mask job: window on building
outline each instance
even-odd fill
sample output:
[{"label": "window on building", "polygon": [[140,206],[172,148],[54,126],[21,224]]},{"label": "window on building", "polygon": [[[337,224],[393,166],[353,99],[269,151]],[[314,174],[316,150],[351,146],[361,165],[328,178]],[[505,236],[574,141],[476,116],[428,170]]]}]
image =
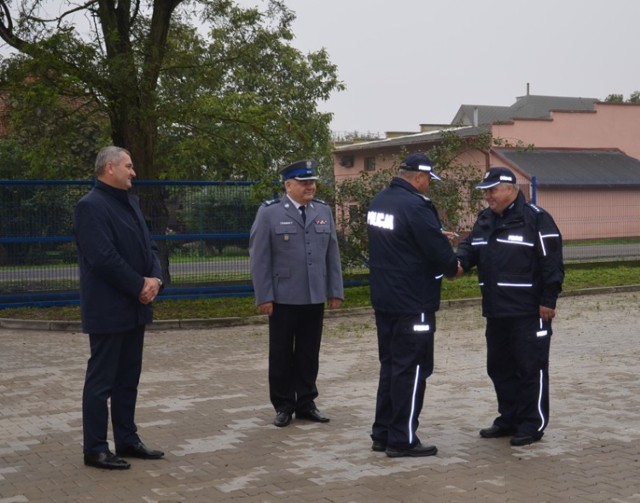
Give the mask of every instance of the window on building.
[{"label": "window on building", "polygon": [[366,157],[364,161],[364,167],[365,171],[374,171],[375,169],[376,161],[375,157]]}]

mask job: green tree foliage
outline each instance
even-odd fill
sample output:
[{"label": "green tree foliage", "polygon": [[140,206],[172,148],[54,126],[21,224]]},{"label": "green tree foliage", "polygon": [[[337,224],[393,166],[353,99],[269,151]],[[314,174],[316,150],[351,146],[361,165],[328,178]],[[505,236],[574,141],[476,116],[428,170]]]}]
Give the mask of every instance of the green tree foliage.
[{"label": "green tree foliage", "polygon": [[[94,0],[77,7],[72,1],[61,2],[60,14],[45,20],[40,0],[23,1],[12,9],[12,2],[0,0],[0,37],[21,53],[2,63],[1,81],[12,95],[12,132],[25,148],[24,159],[31,163],[33,176],[74,176],[105,142],[106,131],[112,143],[130,148],[140,178],[255,179],[275,176],[276,169],[284,163],[307,157],[330,159],[330,114],[318,112],[317,103],[343,87],[324,49],[304,55],[291,46],[293,14],[282,1],[270,0],[265,11],[239,8],[230,0],[156,0],[152,2]],[[94,24],[80,33],[71,21],[84,13]],[[71,166],[65,173],[60,166]],[[49,165],[55,156],[56,167]],[[40,135],[32,134],[40,126]]]},{"label": "green tree foliage", "polygon": [[606,97],[604,101],[608,103],[640,103],[640,91],[637,90],[630,94],[629,99],[625,101],[623,94],[611,94]]},{"label": "green tree foliage", "polygon": [[[232,9],[227,18],[215,24],[209,35],[213,42],[207,44],[196,31],[184,25],[179,26],[182,35],[172,39],[188,47],[169,47],[167,71],[162,74],[162,91],[168,93],[163,103],[162,143],[163,161],[167,162],[165,174],[171,178],[189,173],[191,178],[244,179],[274,178],[277,174],[275,169],[298,159],[310,157],[328,160],[330,155],[330,115],[316,111],[316,102],[328,99],[331,91],[342,88],[324,50],[305,56],[287,44],[293,35],[290,30],[291,14],[281,15],[276,26],[260,26],[257,12]],[[183,70],[186,66],[193,69],[186,82]]]},{"label": "green tree foliage", "polygon": [[11,112],[7,117],[8,137],[0,141],[0,154],[6,155],[10,152],[19,160],[12,172],[6,173],[5,178],[42,179],[86,178],[91,172],[97,147],[109,143],[107,116],[96,114],[96,108],[88,97],[81,95],[81,87],[64,78],[65,86],[61,87],[60,79],[51,74],[44,74],[40,77],[33,77],[40,72],[39,61],[22,56],[2,62],[2,87]]},{"label": "green tree foliage", "polygon": [[3,162],[0,162],[0,179],[7,179],[22,178],[24,174],[22,173],[24,164],[22,157],[22,148],[15,140],[5,140],[0,142],[0,158]]},{"label": "green tree foliage", "polygon": [[[433,161],[439,174],[443,177],[443,181],[431,182],[428,195],[437,207],[444,226],[447,230],[462,230],[468,226],[469,222],[464,222],[463,218],[476,210],[481,198],[481,192],[473,189],[480,179],[480,174],[475,166],[461,162],[461,154],[467,151],[477,149],[487,149],[493,141],[489,133],[470,138],[461,138],[453,132],[445,132],[441,141],[426,152]],[[340,235],[342,260],[345,268],[358,268],[367,263],[367,251],[366,212],[371,199],[381,190],[386,187],[397,171],[399,163],[408,152],[403,152],[389,169],[370,172],[362,171],[357,178],[344,180],[337,184],[335,196],[338,208],[337,223]]]},{"label": "green tree foliage", "polygon": [[624,96],[621,94],[611,94],[606,97],[604,101],[610,103],[623,103],[624,101]]},{"label": "green tree foliage", "polygon": [[[71,0],[47,3],[40,0],[0,1],[0,38],[20,53],[0,66],[0,84],[11,85],[17,111],[10,125],[16,133],[13,146],[24,146],[21,158],[31,164],[30,172],[38,176],[74,176],[103,144],[106,130],[113,144],[130,149],[139,179],[183,178],[245,178],[262,180],[258,187],[270,187],[281,164],[312,156],[328,167],[330,152],[330,115],[318,112],[317,103],[343,87],[324,50],[305,55],[291,46],[293,14],[281,0],[269,0],[265,10],[240,8],[231,0],[90,0],[80,4]],[[143,210],[155,232],[164,232],[170,219],[163,195],[156,185],[137,189]],[[89,26],[80,31],[73,22],[79,16],[89,21]],[[162,248],[165,278],[169,278],[167,250]],[[57,13],[47,20],[47,6]],[[39,126],[46,135],[32,135]],[[50,166],[52,154],[56,156],[55,166]],[[71,161],[67,172],[61,167]]]}]

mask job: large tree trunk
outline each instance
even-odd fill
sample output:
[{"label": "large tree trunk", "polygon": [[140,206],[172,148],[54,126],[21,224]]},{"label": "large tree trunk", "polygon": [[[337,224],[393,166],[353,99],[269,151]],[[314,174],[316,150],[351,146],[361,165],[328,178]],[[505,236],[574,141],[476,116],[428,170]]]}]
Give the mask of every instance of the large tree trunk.
[{"label": "large tree trunk", "polygon": [[[156,131],[155,120],[149,117],[149,120],[140,124],[133,122],[120,123],[120,127],[114,126],[114,143],[124,147],[130,151],[138,180],[157,180],[157,169],[155,169],[155,139]],[[148,223],[152,234],[164,235],[168,226],[169,214],[165,201],[163,188],[159,185],[138,185],[134,189],[140,200],[141,209]],[[172,282],[169,270],[169,247],[167,242],[163,240],[156,242],[159,248],[164,282],[167,286]],[[118,123],[117,116],[114,122]],[[127,115],[125,110],[122,115]]]}]

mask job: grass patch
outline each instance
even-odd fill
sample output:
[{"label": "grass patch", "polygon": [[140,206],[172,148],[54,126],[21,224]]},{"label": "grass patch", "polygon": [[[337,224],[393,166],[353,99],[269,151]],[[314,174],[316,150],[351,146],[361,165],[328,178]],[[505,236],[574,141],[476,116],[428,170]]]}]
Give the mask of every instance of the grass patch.
[{"label": "grass patch", "polygon": [[[225,298],[212,298],[159,301],[155,303],[155,320],[177,319],[199,319],[252,316],[258,314],[252,297],[227,297]],[[563,290],[567,292],[589,288],[634,285],[640,285],[640,262],[626,262],[622,263],[588,264],[565,264],[566,274]],[[0,318],[67,321],[75,321],[80,319],[80,310],[78,306],[27,308],[8,308],[0,311]],[[480,297],[476,273],[472,272],[455,281],[442,281],[442,299],[445,300]],[[346,288],[343,308],[370,307],[369,289],[366,285]]]}]

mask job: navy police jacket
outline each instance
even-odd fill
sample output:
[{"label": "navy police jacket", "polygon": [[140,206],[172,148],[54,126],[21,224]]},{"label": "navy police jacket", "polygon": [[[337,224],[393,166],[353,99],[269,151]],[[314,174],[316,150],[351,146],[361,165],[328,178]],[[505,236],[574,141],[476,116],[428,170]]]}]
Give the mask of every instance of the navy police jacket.
[{"label": "navy police jacket", "polygon": [[425,312],[436,312],[439,308],[442,275],[453,276],[457,271],[457,259],[444,233],[434,204],[405,180],[396,177],[391,181],[390,186],[376,195],[370,204],[367,215],[367,228],[369,243],[370,284],[372,305],[375,310],[392,314],[409,315]]},{"label": "navy police jacket", "polygon": [[493,318],[530,316],[539,313],[539,305],[555,308],[564,277],[561,234],[550,214],[540,207],[527,203],[520,191],[516,199],[500,218],[488,208],[480,212],[470,235],[461,242],[457,250],[458,256],[465,271],[477,265],[483,301],[483,316]]},{"label": "navy police jacket", "polygon": [[152,307],[139,302],[138,296],[142,289],[145,276],[162,278],[157,248],[151,240],[149,231],[139,206],[138,198],[125,190],[114,188],[98,180],[94,188],[77,203],[74,213],[74,235],[78,249],[80,277],[81,318],[84,332],[92,334],[105,334],[125,331],[152,322]]}]

